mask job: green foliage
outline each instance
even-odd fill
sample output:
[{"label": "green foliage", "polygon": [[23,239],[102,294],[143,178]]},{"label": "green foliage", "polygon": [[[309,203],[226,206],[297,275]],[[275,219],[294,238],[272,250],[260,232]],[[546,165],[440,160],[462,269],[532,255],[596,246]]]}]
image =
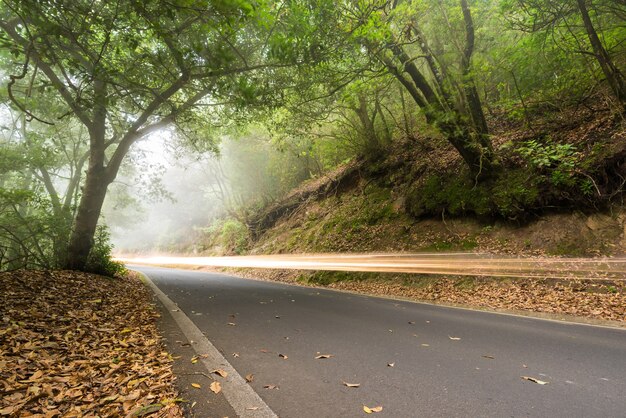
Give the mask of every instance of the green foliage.
[{"label": "green foliage", "polygon": [[416,217],[448,214],[454,216],[470,214],[481,216],[492,216],[513,219],[526,216],[528,210],[537,204],[540,194],[541,179],[528,171],[520,169],[515,169],[503,173],[493,181],[476,184],[467,176],[445,176],[433,175],[427,178],[423,184],[410,191],[407,198],[407,207],[410,214]]},{"label": "green foliage", "polygon": [[240,221],[231,218],[215,220],[209,227],[204,230],[204,234],[208,239],[208,245],[219,247],[218,252],[221,254],[241,254],[245,252],[248,246],[250,238],[248,227]]},{"label": "green foliage", "polygon": [[62,265],[66,253],[70,224],[65,213],[55,213],[49,198],[32,190],[15,188],[9,189],[0,189],[0,270],[12,270],[20,268],[57,268]]},{"label": "green foliage", "polygon": [[110,242],[110,234],[107,227],[104,225],[98,225],[94,238],[94,243],[88,257],[87,263],[85,267],[85,271],[110,277],[120,276],[126,273],[126,267],[121,263],[117,262],[112,259],[112,254],[113,246]]},{"label": "green foliage", "polygon": [[[577,184],[576,167],[580,160],[580,155],[575,145],[558,143],[554,142],[548,136],[542,144],[536,140],[531,140],[523,142],[517,149],[519,153],[529,164],[531,168],[543,171],[549,173],[551,182],[556,186],[574,186]],[[583,192],[588,191],[589,185],[586,181],[580,184]]]}]

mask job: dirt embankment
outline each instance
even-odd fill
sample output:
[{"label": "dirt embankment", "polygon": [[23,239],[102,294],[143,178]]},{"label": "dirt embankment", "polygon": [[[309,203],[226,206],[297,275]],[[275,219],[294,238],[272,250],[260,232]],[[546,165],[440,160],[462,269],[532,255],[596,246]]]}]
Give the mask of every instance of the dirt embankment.
[{"label": "dirt embankment", "polygon": [[[578,108],[537,120],[532,127],[510,125],[494,126],[494,144],[500,156],[503,170],[497,179],[478,185],[467,180],[458,156],[444,140],[420,137],[413,141],[395,142],[389,152],[374,161],[359,161],[348,168],[340,167],[329,179],[317,179],[295,191],[287,198],[262,211],[249,247],[250,254],[374,252],[445,252],[456,251],[523,256],[623,257],[626,253],[626,207],[623,200],[626,181],[626,125],[622,117],[606,112]],[[250,271],[240,270],[236,273],[276,280],[321,285],[360,292],[496,309],[516,310],[624,321],[624,282],[569,282],[546,280],[465,279],[404,275],[345,273],[300,273],[262,270]],[[342,186],[331,193],[319,193],[344,179]]]}]

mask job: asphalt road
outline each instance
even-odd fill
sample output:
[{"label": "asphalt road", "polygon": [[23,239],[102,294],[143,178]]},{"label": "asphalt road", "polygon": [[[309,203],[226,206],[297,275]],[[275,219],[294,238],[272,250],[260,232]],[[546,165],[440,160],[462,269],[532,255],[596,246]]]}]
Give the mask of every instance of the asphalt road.
[{"label": "asphalt road", "polygon": [[[626,417],[626,330],[580,325],[422,304],[244,279],[218,274],[147,267],[139,268],[185,312],[242,376],[254,373],[252,387],[280,417],[365,417],[363,406],[383,406],[383,411],[371,416],[386,417]],[[549,383],[544,386],[521,377],[527,376]],[[358,388],[345,387],[341,382],[360,383]],[[314,359],[318,354],[332,354],[329,359]],[[276,385],[276,389],[265,389],[265,385]]]}]

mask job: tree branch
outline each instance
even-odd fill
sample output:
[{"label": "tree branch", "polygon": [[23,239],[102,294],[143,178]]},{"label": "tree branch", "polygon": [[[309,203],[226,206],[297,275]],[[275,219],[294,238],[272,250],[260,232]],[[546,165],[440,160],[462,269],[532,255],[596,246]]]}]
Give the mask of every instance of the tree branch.
[{"label": "tree branch", "polygon": [[[30,51],[30,55],[35,63],[43,72],[60,94],[65,102],[69,105],[72,110],[85,126],[90,127],[92,123],[84,109],[78,105],[67,88],[54,71],[51,65],[43,60],[34,46]],[[12,24],[4,20],[0,20],[0,26],[12,39],[26,50],[30,47],[31,43],[20,35],[17,32]]]}]

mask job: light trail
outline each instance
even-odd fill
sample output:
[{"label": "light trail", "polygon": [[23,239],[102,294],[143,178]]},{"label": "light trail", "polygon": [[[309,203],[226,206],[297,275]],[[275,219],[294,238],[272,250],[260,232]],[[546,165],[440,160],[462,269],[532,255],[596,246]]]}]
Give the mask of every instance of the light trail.
[{"label": "light trail", "polygon": [[481,276],[523,278],[540,278],[602,280],[626,280],[626,258],[519,258],[467,253],[373,253],[371,254],[298,254],[220,257],[181,257],[159,256],[137,257],[117,257],[116,260],[128,264],[163,265],[176,265],[218,267],[278,269],[403,273],[463,276]]}]

